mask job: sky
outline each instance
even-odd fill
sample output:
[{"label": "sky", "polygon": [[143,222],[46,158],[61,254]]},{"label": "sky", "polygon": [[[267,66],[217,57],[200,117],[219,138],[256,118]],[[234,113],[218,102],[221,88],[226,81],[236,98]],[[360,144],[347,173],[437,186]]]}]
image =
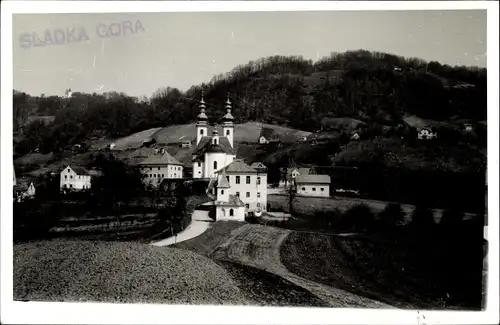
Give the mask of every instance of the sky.
[{"label": "sky", "polygon": [[[69,87],[74,92],[101,93],[111,91],[123,92],[132,96],[150,96],[161,87],[175,87],[183,90],[210,80],[213,76],[229,71],[238,65],[272,55],[300,55],[307,59],[316,60],[333,52],[362,49],[385,52],[453,65],[486,67],[486,10],[406,11],[331,11],[309,12],[238,12],[79,14],[13,14],[13,37],[14,89],[34,95],[63,95]],[[39,40],[44,40],[49,33],[46,46],[34,46]],[[114,35],[105,32],[111,27]],[[62,41],[55,45],[55,37]],[[56,32],[60,28],[64,33]]]}]

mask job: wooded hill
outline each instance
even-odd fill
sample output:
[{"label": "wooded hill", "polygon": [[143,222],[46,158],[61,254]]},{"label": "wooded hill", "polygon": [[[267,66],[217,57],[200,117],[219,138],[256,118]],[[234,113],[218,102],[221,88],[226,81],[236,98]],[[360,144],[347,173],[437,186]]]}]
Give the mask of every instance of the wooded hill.
[{"label": "wooded hill", "polygon": [[[223,105],[229,92],[233,106],[233,114],[238,124],[253,121],[282,125],[306,131],[316,131],[322,128],[325,118],[354,118],[371,124],[394,125],[400,123],[405,115],[416,115],[423,118],[440,121],[458,118],[479,121],[486,119],[486,68],[455,67],[413,58],[408,59],[390,54],[360,50],[341,53],[335,53],[316,62],[296,56],[276,56],[260,59],[237,67],[225,74],[214,77],[209,83],[193,86],[184,92],[172,87],[161,88],[149,98],[135,98],[122,93],[89,94],[75,92],[70,99],[52,96],[33,97],[27,94],[15,91],[13,95],[15,155],[21,156],[38,148],[42,153],[57,152],[73,144],[98,139],[104,136],[118,137],[151,128],[193,122],[198,112],[197,103],[203,88],[207,105],[207,113],[211,121],[218,121],[225,112]],[[50,118],[32,119],[34,115],[39,116],[54,116],[53,122]]]}]

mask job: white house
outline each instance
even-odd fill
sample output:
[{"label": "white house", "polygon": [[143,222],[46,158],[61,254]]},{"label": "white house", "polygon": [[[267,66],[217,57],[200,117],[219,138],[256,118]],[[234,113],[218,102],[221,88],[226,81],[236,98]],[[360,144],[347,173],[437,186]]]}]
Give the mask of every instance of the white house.
[{"label": "white house", "polygon": [[223,170],[217,177],[216,181],[211,182],[212,184],[209,188],[212,192],[214,196],[214,201],[216,220],[222,220],[245,221],[245,205],[240,198],[240,197],[231,191],[231,186],[227,180],[227,176]]},{"label": "white house", "polygon": [[[267,168],[261,163],[254,163],[254,167],[248,165],[241,159],[237,159],[227,166],[217,172],[217,177],[212,180],[207,191],[212,195],[218,196],[215,201],[216,209],[219,209],[219,205],[225,206],[225,203],[230,202],[234,204],[241,201],[244,207],[243,212],[258,212],[265,211],[267,207]],[[231,199],[231,195],[238,199]]]},{"label": "white house", "polygon": [[423,127],[423,128],[418,129],[417,137],[421,140],[429,140],[437,137],[437,133],[433,132],[431,128],[427,127]]},{"label": "white house", "polygon": [[158,187],[164,179],[176,179],[183,178],[183,164],[180,162],[166,151],[163,150],[151,156],[139,163],[138,166],[141,172],[144,176],[143,181],[145,185],[150,185],[154,187]]},{"label": "white house", "polygon": [[268,144],[270,141],[274,132],[274,129],[273,129],[265,127],[263,129],[262,127],[258,140],[259,144]]},{"label": "white house", "polygon": [[192,158],[193,174],[193,178],[203,178],[208,179],[216,176],[215,172],[233,162],[236,157],[234,147],[234,118],[231,113],[231,104],[228,97],[226,104],[227,113],[223,116],[222,134],[221,136],[215,126],[213,130],[212,136],[208,136],[208,118],[205,112],[205,103],[202,95],[199,107],[201,111],[198,117],[198,121],[196,125],[196,148]]},{"label": "white house", "polygon": [[472,132],[473,130],[473,128],[471,124],[464,124],[464,131],[467,132]]},{"label": "white house", "polygon": [[360,139],[360,137],[358,133],[354,133],[351,137],[350,139],[356,141]]},{"label": "white house", "polygon": [[62,170],[60,174],[60,188],[62,191],[67,190],[73,190],[77,191],[86,190],[90,189],[91,185],[91,176],[89,172],[85,168],[77,166],[72,167],[68,166]]},{"label": "white house", "polygon": [[297,190],[297,195],[311,196],[315,196],[330,197],[330,176],[326,175],[310,175],[299,175],[295,178],[295,182]]}]

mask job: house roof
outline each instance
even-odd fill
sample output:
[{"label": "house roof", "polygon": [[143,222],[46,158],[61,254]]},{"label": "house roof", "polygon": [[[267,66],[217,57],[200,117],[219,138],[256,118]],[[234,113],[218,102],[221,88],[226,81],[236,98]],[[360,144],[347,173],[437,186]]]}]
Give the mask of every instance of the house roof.
[{"label": "house roof", "polygon": [[330,181],[330,176],[326,175],[298,175],[295,180],[297,184],[311,183],[312,184],[330,184],[331,180]]},{"label": "house roof", "polygon": [[[90,175],[88,170],[81,166],[73,166],[69,165],[68,167],[72,169],[77,175]],[[64,169],[63,170],[64,172]]]},{"label": "house roof", "polygon": [[140,162],[139,165],[182,165],[182,163],[180,162],[166,151],[165,152],[164,154],[153,155]]},{"label": "house roof", "polygon": [[229,195],[229,197],[228,202],[215,201],[215,205],[218,206],[239,207],[243,207],[244,205],[244,204],[238,196],[234,195]]},{"label": "house roof", "polygon": [[221,174],[218,176],[217,183],[216,187],[219,188],[230,188],[230,185],[226,177],[226,174],[224,170],[223,169],[222,174]]},{"label": "house roof", "polygon": [[267,171],[267,167],[261,162],[255,162],[249,167],[253,167],[252,168],[261,170],[266,169]]},{"label": "house roof", "polygon": [[258,171],[247,164],[241,159],[237,159],[232,162],[228,165],[221,169],[222,172],[229,173],[257,173]]}]

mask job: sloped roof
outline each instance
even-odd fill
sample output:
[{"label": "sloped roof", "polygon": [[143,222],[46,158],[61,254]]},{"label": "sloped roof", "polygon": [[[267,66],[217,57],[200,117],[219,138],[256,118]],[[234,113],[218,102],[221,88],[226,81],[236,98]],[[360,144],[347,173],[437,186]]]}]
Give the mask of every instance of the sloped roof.
[{"label": "sloped roof", "polygon": [[198,161],[201,157],[203,155],[207,152],[220,152],[228,154],[234,154],[234,150],[230,143],[228,138],[224,136],[219,136],[219,142],[217,145],[213,145],[211,142],[212,137],[208,136],[204,136],[206,137],[202,137],[195,151],[193,160]]},{"label": "sloped roof", "polygon": [[250,167],[254,168],[255,169],[267,169],[267,167],[261,162],[254,162]]},{"label": "sloped roof", "polygon": [[219,188],[230,188],[230,185],[226,177],[225,171],[223,169],[222,174],[219,175],[218,178],[216,187]]},{"label": "sloped roof", "polygon": [[258,171],[247,164],[241,159],[237,159],[225,167],[221,169],[222,172],[231,173],[257,173]]},{"label": "sloped roof", "polygon": [[295,180],[297,184],[309,183],[314,184],[330,184],[331,180],[330,181],[330,176],[326,175],[298,175]]},{"label": "sloped roof", "polygon": [[153,155],[140,162],[139,165],[182,165],[182,163],[180,162],[166,151],[165,152],[164,154]]},{"label": "sloped roof", "polygon": [[219,201],[215,202],[215,205],[218,206],[238,207],[243,207],[244,205],[244,204],[238,196],[234,195],[229,195],[229,197],[228,202],[223,202]]},{"label": "sloped roof", "polygon": [[79,166],[70,166],[72,165],[68,166],[79,175],[90,175],[88,170],[83,167]]}]

